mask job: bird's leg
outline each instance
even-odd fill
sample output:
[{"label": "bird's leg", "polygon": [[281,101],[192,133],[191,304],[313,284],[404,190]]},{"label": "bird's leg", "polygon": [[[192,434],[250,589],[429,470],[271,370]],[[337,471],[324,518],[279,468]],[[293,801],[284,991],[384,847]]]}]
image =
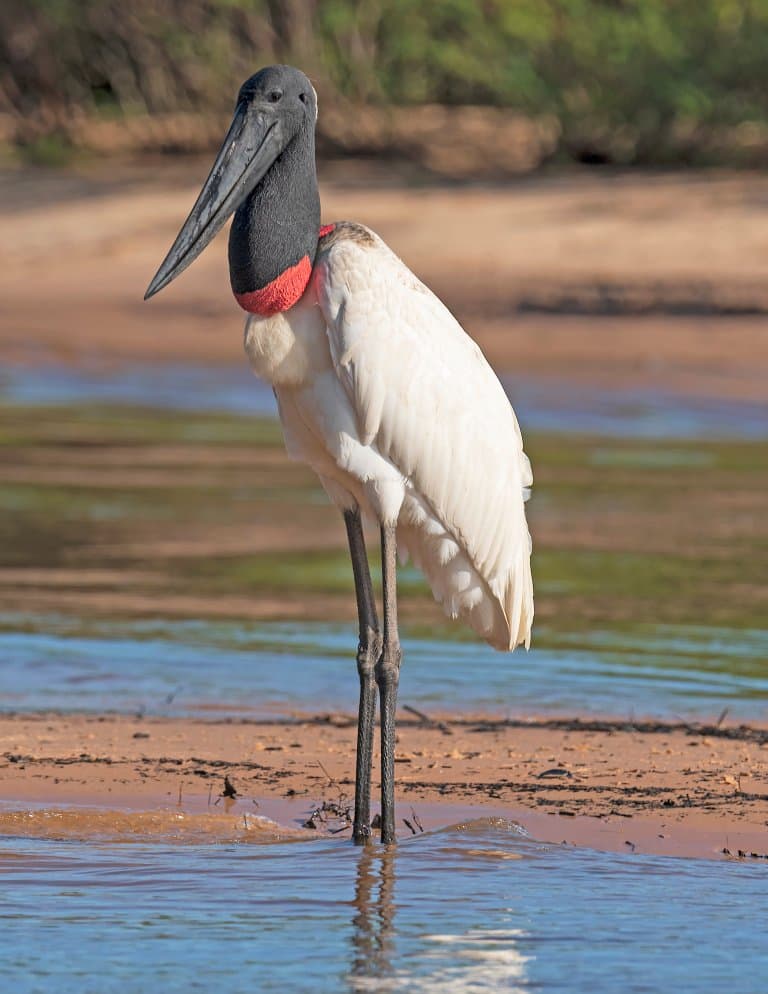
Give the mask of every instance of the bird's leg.
[{"label": "bird's leg", "polygon": [[357,654],[357,664],[360,682],[353,838],[356,843],[365,843],[370,837],[370,789],[376,695],[374,676],[375,667],[380,655],[382,642],[379,627],[375,600],[365,545],[359,507],[344,513],[353,571],[359,622],[359,638]]},{"label": "bird's leg", "polygon": [[383,525],[381,530],[383,595],[383,644],[382,651],[376,666],[376,680],[380,694],[381,732],[381,836],[382,843],[391,843],[395,841],[394,786],[395,717],[400,668],[402,656],[399,639],[397,617],[396,566],[396,531],[394,526]]}]

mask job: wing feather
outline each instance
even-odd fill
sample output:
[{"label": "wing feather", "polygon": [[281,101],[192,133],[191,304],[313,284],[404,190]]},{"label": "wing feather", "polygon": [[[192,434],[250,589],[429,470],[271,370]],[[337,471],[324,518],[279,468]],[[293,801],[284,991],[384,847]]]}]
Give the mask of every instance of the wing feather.
[{"label": "wing feather", "polygon": [[[436,594],[454,614],[477,612],[476,627],[488,625],[483,634],[494,644],[507,649],[529,640],[533,611],[529,534],[524,514],[524,495],[532,480],[517,420],[501,385],[479,349],[445,307],[372,232],[368,240],[339,238],[316,259],[317,297],[325,318],[333,363],[353,409],[363,443],[373,447],[399,470],[406,481],[406,504],[410,495],[428,511],[404,508],[400,519],[414,558],[419,558]],[[472,571],[476,572],[498,608],[490,623]],[[447,586],[442,577],[453,565],[453,573]],[[499,610],[506,633],[499,635]],[[421,518],[434,518],[428,526]]]}]

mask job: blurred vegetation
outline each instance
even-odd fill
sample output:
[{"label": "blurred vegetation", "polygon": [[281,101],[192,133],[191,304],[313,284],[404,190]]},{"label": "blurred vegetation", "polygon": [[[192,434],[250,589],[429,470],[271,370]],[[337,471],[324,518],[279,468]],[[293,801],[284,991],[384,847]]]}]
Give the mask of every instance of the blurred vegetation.
[{"label": "blurred vegetation", "polygon": [[[174,114],[214,119],[219,127],[242,80],[262,65],[283,60],[299,65],[311,75],[320,93],[322,137],[353,152],[377,145],[370,135],[390,121],[394,107],[432,105],[500,108],[550,123],[556,138],[542,143],[539,159],[558,155],[583,161],[651,164],[694,161],[763,162],[768,144],[768,0],[424,0],[418,4],[402,0],[6,0],[0,8],[0,113],[3,138],[45,158],[62,144],[88,144],[84,121],[172,120]],[[324,126],[322,110],[369,108],[375,114],[360,129],[334,129],[332,112]],[[166,138],[155,127],[148,145],[182,148],[186,140],[169,123]],[[402,133],[390,129],[379,144],[398,140],[408,152]]]}]

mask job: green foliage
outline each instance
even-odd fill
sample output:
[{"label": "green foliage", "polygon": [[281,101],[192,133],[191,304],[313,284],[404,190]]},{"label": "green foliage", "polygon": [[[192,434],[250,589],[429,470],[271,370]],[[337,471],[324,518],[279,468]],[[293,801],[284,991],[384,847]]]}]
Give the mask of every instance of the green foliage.
[{"label": "green foliage", "polygon": [[23,160],[33,165],[56,168],[62,168],[69,164],[73,158],[75,151],[72,146],[66,139],[55,133],[50,133],[41,135],[23,146]]},{"label": "green foliage", "polygon": [[436,0],[285,0],[8,0],[0,12],[0,111],[16,116],[38,138],[30,118],[39,113],[52,125],[67,114],[164,113],[182,110],[217,111],[230,104],[241,80],[259,66],[277,60],[301,64],[316,80],[322,99],[389,105],[430,103],[494,105],[559,119],[562,150],[581,159],[656,162],[697,153],[714,131],[768,119],[768,0]]}]

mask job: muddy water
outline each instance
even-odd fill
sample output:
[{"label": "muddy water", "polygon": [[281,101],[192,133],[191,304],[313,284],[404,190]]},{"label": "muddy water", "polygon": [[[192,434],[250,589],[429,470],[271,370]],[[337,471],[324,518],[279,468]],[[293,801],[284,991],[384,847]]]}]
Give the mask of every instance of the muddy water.
[{"label": "muddy water", "polygon": [[0,850],[0,877],[4,983],[10,991],[68,994],[191,990],[481,992],[537,990],[599,993],[696,990],[699,994],[759,991],[768,972],[768,940],[759,924],[768,912],[764,868],[740,864],[610,855],[537,843],[524,837],[514,824],[485,819],[428,832],[387,851],[377,846],[360,851],[342,841],[272,842],[256,845],[83,844],[6,838]]}]

